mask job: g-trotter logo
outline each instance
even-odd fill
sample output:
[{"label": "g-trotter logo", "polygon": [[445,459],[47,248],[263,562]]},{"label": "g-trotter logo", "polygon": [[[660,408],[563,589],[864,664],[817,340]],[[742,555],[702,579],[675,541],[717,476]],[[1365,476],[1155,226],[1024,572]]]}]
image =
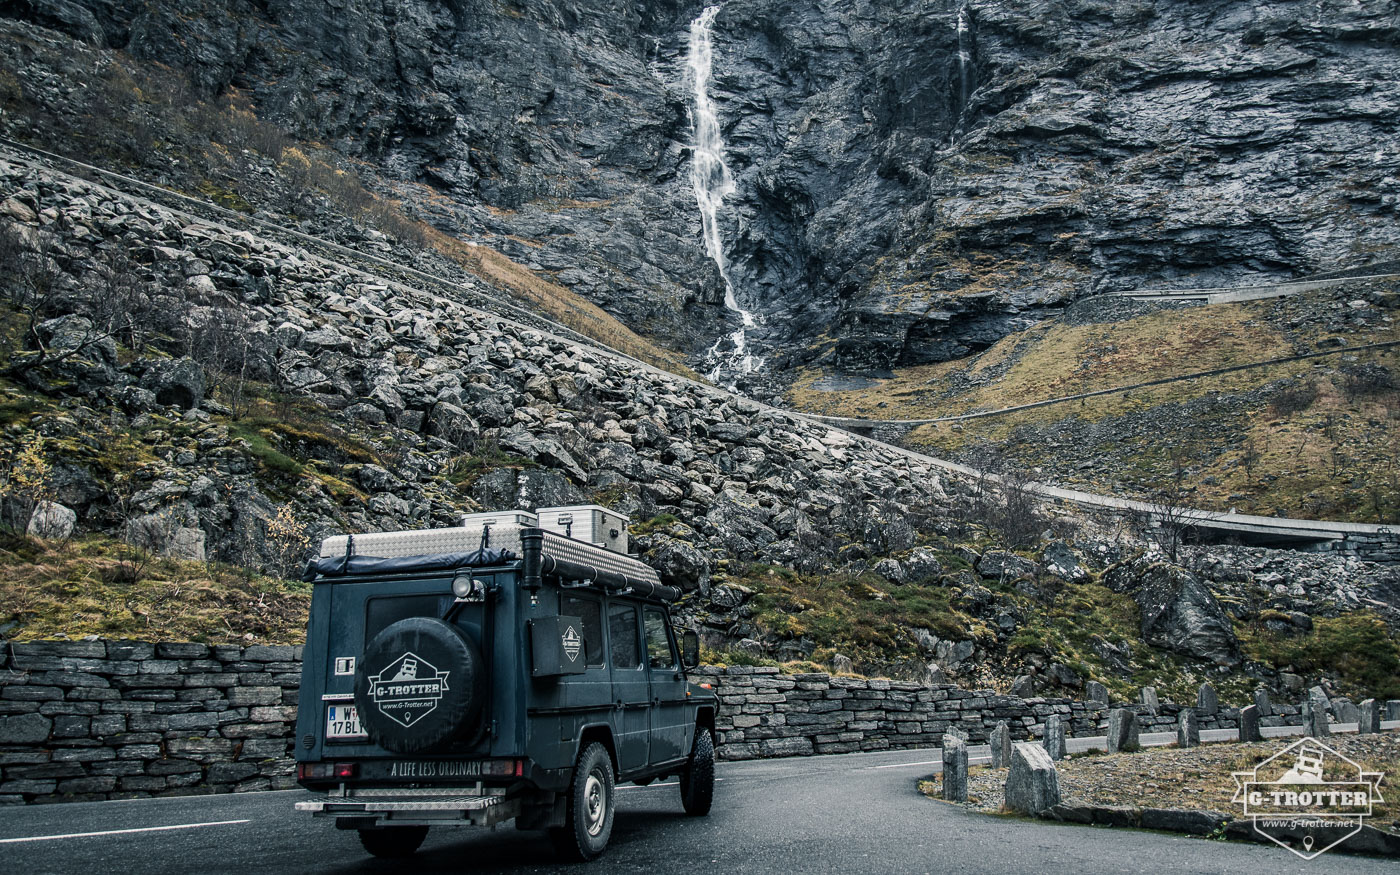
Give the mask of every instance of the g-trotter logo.
[{"label": "g-trotter logo", "polygon": [[381,713],[405,727],[409,727],[434,710],[449,687],[447,681],[450,671],[439,671],[431,664],[411,652],[406,652],[391,663],[379,674],[370,676],[370,697]]},{"label": "g-trotter logo", "polygon": [[577,661],[580,652],[582,640],[580,635],[573,625],[568,625],[561,637],[561,643],[563,651],[571,663]]},{"label": "g-trotter logo", "polygon": [[1305,737],[1260,763],[1253,771],[1232,773],[1237,786],[1233,801],[1242,804],[1244,815],[1252,820],[1254,830],[1304,859],[1312,859],[1359,832],[1375,804],[1383,801],[1379,788],[1383,773],[1365,771],[1362,766],[1313,737]]}]

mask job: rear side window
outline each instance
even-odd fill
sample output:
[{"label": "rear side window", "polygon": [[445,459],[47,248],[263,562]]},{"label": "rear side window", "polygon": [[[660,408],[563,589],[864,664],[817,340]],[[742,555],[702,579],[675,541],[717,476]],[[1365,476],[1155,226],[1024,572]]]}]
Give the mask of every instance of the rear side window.
[{"label": "rear side window", "polygon": [[648,664],[651,669],[676,669],[677,663],[668,632],[666,618],[662,612],[652,609],[645,609],[645,621]]},{"label": "rear side window", "polygon": [[611,605],[608,610],[611,662],[614,668],[629,669],[640,667],[640,659],[638,637],[638,625],[635,607],[630,605]]},{"label": "rear side window", "polygon": [[561,598],[561,614],[565,616],[575,616],[581,618],[583,627],[582,632],[586,661],[588,665],[603,665],[603,640],[600,603],[595,599],[571,595],[566,595]]}]

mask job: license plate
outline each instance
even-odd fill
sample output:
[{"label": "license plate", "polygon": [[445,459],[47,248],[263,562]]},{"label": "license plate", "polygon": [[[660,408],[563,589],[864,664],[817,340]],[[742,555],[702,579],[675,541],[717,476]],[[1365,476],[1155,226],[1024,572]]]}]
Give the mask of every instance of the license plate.
[{"label": "license plate", "polygon": [[326,740],[362,739],[367,736],[363,729],[355,706],[337,705],[331,705],[327,707]]}]

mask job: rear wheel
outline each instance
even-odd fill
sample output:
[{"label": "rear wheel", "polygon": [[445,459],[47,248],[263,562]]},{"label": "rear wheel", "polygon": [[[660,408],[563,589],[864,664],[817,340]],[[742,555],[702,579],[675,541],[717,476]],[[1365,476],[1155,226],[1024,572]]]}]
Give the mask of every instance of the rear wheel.
[{"label": "rear wheel", "polygon": [[550,831],[557,850],[571,860],[589,861],[601,855],[608,843],[613,825],[615,803],[614,796],[615,782],[610,757],[604,745],[594,742],[581,753],[576,764],[567,802],[566,826]]},{"label": "rear wheel", "polygon": [[421,846],[428,832],[428,826],[399,826],[391,827],[359,830],[360,839],[365,850],[375,857],[386,858],[404,858],[410,856]]},{"label": "rear wheel", "polygon": [[708,814],[712,805],[714,781],[714,754],[713,739],[709,730],[703,727],[698,727],[688,764],[680,779],[680,790],[684,809],[688,815],[701,816]]}]

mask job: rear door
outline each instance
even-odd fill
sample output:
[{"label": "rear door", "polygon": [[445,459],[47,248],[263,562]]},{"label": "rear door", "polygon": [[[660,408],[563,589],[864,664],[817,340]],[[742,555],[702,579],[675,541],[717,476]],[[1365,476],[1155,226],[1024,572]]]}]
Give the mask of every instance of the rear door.
[{"label": "rear door", "polygon": [[649,717],[651,698],[648,674],[644,666],[641,634],[637,606],[627,602],[612,601],[608,606],[609,657],[616,719],[615,728],[619,771],[624,775],[645,769],[649,761]]},{"label": "rear door", "polygon": [[670,624],[664,610],[648,606],[643,608],[643,628],[646,644],[646,658],[651,691],[651,727],[650,763],[655,766],[675,761],[687,755],[693,729],[686,719],[688,714],[685,677],[682,672]]}]

